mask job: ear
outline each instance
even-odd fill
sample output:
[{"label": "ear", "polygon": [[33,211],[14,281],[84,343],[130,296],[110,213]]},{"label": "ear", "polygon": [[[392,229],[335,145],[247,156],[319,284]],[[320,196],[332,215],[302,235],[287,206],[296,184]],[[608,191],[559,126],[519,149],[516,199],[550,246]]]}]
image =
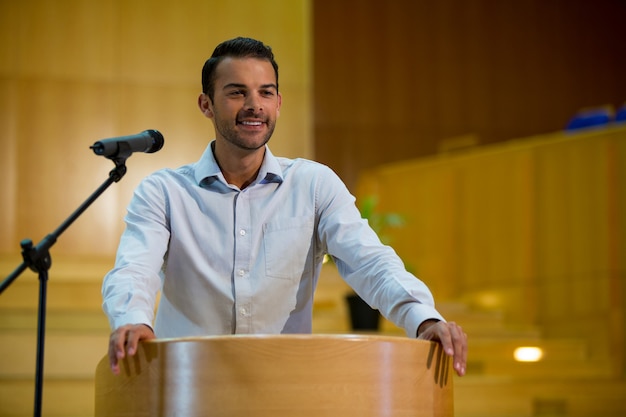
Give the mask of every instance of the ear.
[{"label": "ear", "polygon": [[276,115],[277,117],[280,116],[280,109],[282,105],[282,94],[280,93],[278,93],[278,97],[277,106]]},{"label": "ear", "polygon": [[211,119],[215,116],[212,110],[212,103],[208,95],[204,93],[201,93],[198,98],[198,106],[200,110],[205,116],[206,117]]}]

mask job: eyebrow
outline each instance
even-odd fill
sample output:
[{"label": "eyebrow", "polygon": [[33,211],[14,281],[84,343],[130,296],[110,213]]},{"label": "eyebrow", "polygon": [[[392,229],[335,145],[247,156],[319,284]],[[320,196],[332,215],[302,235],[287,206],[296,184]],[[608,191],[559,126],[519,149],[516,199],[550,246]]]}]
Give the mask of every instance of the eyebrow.
[{"label": "eyebrow", "polygon": [[[226,84],[223,88],[224,90],[230,88],[242,88],[246,89],[250,88],[248,86],[244,84],[234,83],[228,83],[230,84]],[[261,89],[273,88],[273,89],[277,90],[277,85],[273,83],[268,83],[270,84],[265,84],[261,85]]]}]

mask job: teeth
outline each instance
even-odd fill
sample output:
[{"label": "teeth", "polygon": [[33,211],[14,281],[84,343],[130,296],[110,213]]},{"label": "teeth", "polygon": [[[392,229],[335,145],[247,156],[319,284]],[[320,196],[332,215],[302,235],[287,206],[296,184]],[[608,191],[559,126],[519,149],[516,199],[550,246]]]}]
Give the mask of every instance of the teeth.
[{"label": "teeth", "polygon": [[243,121],[242,124],[252,126],[259,126],[263,123],[256,121],[255,122],[249,121]]}]

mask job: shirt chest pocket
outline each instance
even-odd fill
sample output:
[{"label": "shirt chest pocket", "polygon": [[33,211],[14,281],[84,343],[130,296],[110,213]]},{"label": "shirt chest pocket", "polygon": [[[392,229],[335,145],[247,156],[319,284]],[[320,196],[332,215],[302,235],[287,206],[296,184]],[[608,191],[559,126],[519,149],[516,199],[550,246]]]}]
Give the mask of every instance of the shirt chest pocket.
[{"label": "shirt chest pocket", "polygon": [[265,256],[266,276],[285,279],[299,279],[303,272],[310,267],[312,256],[313,228],[313,218],[304,216],[277,220],[267,223],[263,227],[263,241]]}]

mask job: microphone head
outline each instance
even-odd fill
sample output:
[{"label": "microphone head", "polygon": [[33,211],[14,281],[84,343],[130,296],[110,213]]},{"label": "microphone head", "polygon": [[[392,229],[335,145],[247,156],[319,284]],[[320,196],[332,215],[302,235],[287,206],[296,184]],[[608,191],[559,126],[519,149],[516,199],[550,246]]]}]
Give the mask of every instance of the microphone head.
[{"label": "microphone head", "polygon": [[118,158],[126,158],[135,152],[153,153],[158,151],[163,147],[164,141],[163,135],[159,132],[155,130],[146,130],[138,134],[113,138],[105,139],[96,142],[90,147],[95,154],[104,156],[111,159]]},{"label": "microphone head", "polygon": [[153,153],[158,151],[163,147],[164,143],[164,137],[159,131],[151,129],[145,131],[152,139],[152,145],[144,152],[149,153]]}]

